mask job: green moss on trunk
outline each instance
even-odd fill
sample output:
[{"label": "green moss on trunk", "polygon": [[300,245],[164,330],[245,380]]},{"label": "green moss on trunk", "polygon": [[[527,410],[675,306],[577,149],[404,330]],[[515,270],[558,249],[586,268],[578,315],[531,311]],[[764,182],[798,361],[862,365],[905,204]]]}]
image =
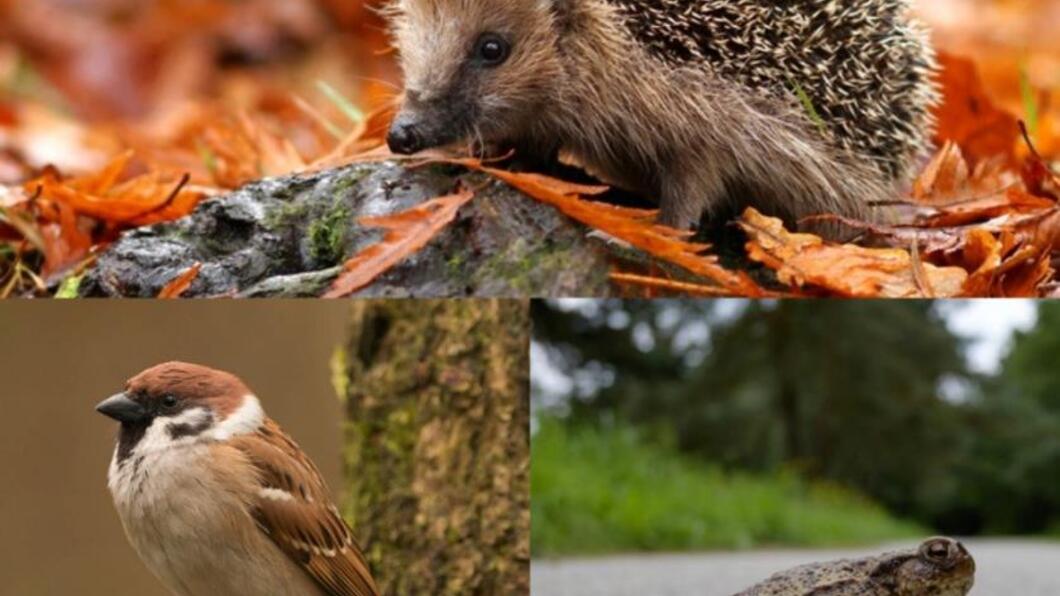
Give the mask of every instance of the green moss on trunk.
[{"label": "green moss on trunk", "polygon": [[337,357],[336,385],[346,402],[346,514],[365,546],[375,575],[386,594],[526,594],[529,590],[529,486],[528,307],[525,302],[500,300],[355,302],[348,341]]}]

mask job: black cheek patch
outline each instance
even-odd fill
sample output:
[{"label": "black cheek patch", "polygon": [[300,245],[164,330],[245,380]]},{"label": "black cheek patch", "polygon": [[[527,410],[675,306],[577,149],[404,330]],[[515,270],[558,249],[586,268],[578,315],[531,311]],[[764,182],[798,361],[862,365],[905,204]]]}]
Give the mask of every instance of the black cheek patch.
[{"label": "black cheek patch", "polygon": [[200,422],[193,424],[183,423],[167,425],[167,432],[172,440],[176,440],[185,437],[197,436],[212,426],[213,422],[213,415],[207,414]]},{"label": "black cheek patch", "polygon": [[120,429],[118,437],[117,456],[117,460],[119,464],[123,463],[132,453],[136,446],[143,438],[149,425],[141,422],[136,424],[123,424]]}]

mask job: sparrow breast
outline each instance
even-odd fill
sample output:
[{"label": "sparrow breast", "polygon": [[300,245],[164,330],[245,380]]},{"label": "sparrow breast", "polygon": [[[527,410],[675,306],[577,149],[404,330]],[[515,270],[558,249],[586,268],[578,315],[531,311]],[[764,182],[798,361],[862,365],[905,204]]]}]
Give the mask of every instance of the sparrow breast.
[{"label": "sparrow breast", "polygon": [[181,596],[227,596],[303,594],[313,596],[325,594],[257,526],[251,514],[251,505],[242,495],[251,495],[258,490],[257,479],[252,467],[240,451],[220,444],[208,444],[132,455],[112,465],[110,486],[121,521],[131,544],[150,569],[172,592]]}]

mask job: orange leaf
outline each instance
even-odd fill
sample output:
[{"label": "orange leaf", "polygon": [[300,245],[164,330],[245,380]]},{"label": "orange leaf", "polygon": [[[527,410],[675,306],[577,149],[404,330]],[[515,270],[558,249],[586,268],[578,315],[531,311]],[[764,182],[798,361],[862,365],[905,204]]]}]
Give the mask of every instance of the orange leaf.
[{"label": "orange leaf", "polygon": [[[154,173],[145,174],[115,185],[108,173],[100,177],[95,177],[60,181],[48,175],[26,184],[26,188],[40,188],[39,199],[43,202],[52,202],[70,207],[79,215],[91,217],[105,222],[128,225],[132,224],[141,225],[183,216],[190,212],[202,198],[202,193],[182,189],[183,183],[164,182]],[[104,189],[102,193],[91,192],[85,189]]]},{"label": "orange leaf", "polygon": [[1030,194],[1055,200],[1060,200],[1060,177],[1053,173],[1048,165],[1031,142],[1025,127],[1020,125],[1030,154],[1025,158],[1021,168],[1021,176]]},{"label": "orange leaf", "polygon": [[750,297],[759,297],[769,294],[745,273],[729,271],[720,265],[716,256],[700,254],[710,246],[686,241],[692,233],[654,224],[655,211],[620,207],[582,199],[580,195],[595,195],[606,191],[607,187],[574,184],[540,174],[512,172],[486,166],[480,160],[472,158],[454,159],[438,158],[434,160],[458,164],[490,174],[534,198],[553,206],[566,215],[663,260],[677,265],[717,283],[729,294]]},{"label": "orange leaf", "polygon": [[322,169],[336,166],[349,161],[364,161],[365,156],[376,153],[390,157],[390,153],[385,144],[385,140],[388,130],[397,110],[397,105],[394,98],[390,98],[367,115],[365,121],[357,127],[331,151],[326,155],[316,160],[311,166],[315,169]]},{"label": "orange leaf", "polygon": [[1042,286],[1055,277],[1055,272],[1051,263],[1050,253],[1040,251],[1035,247],[1029,246],[1022,249],[1004,263],[999,271],[1003,278],[1000,296],[1005,297],[1038,297]]},{"label": "orange leaf", "polygon": [[609,277],[617,283],[623,283],[641,286],[647,288],[668,291],[680,294],[708,296],[713,297],[730,295],[728,292],[716,286],[710,286],[649,276],[618,272],[612,272]]},{"label": "orange leaf", "polygon": [[1016,143],[1020,134],[1016,117],[997,107],[986,93],[973,61],[942,52],[939,57],[941,67],[940,80],[944,99],[934,112],[937,120],[936,139],[938,145],[942,145],[947,141],[952,141],[959,145],[970,164],[975,165],[984,160],[1000,157],[1013,164],[1015,160]]},{"label": "orange leaf", "polygon": [[969,171],[958,144],[948,140],[945,145],[936,155],[914,183],[913,196],[920,202],[931,204],[937,203],[942,199],[955,197],[966,191],[969,183]]},{"label": "orange leaf", "polygon": [[368,247],[346,262],[344,271],[334,283],[326,298],[338,298],[346,296],[370,284],[381,275],[409,256],[422,248],[454,219],[459,209],[473,198],[474,193],[468,189],[455,194],[433,199],[403,212],[388,216],[363,218],[358,221],[362,226],[382,228],[388,230],[382,242]]},{"label": "orange leaf", "polygon": [[76,188],[82,190],[88,194],[104,194],[116,185],[121,176],[126,170],[133,157],[133,151],[126,151],[119,155],[106,165],[103,170],[94,175],[85,177],[78,181],[74,182]]},{"label": "orange leaf", "polygon": [[176,299],[181,297],[187,291],[198,276],[202,267],[202,263],[197,263],[180,274],[162,289],[158,296],[159,299]]},{"label": "orange leaf", "polygon": [[1003,192],[951,203],[937,207],[937,212],[918,222],[919,227],[936,228],[956,226],[985,221],[1004,215],[1014,215],[1020,213],[1034,213],[1052,209],[1056,203],[1048,199],[1033,196],[1020,188],[1013,186]]},{"label": "orange leaf", "polygon": [[954,267],[940,268],[930,264],[919,263],[910,252],[902,249],[871,249],[853,245],[831,245],[816,235],[791,233],[785,229],[781,220],[764,216],[750,207],[742,217],[740,224],[750,238],[747,248],[751,258],[776,270],[778,278],[782,283],[798,287],[814,285],[848,297],[951,297],[959,295],[968,274],[962,269]]},{"label": "orange leaf", "polygon": [[259,161],[260,173],[265,176],[278,176],[303,171],[307,164],[294,146],[287,139],[266,130],[264,126],[245,113],[240,113],[239,122],[243,132],[257,151]]},{"label": "orange leaf", "polygon": [[974,272],[967,279],[962,293],[966,296],[989,296],[994,295],[994,287],[1003,260],[1003,243],[991,233],[983,229],[977,229],[967,231],[963,252],[965,262],[974,268]]}]

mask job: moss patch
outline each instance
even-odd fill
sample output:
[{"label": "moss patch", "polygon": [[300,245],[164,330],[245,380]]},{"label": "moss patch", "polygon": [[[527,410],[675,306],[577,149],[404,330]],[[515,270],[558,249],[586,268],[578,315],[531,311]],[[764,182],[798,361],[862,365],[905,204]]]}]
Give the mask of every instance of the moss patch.
[{"label": "moss patch", "polygon": [[279,228],[296,226],[305,215],[307,210],[307,205],[303,202],[290,202],[277,209],[272,210],[267,213],[264,219],[265,226],[271,230],[275,230]]},{"label": "moss patch", "polygon": [[345,256],[345,247],[351,212],[345,202],[340,199],[336,199],[331,206],[322,216],[311,222],[307,230],[308,248],[310,257],[319,264],[332,265],[339,263]]},{"label": "moss patch", "polygon": [[532,248],[526,240],[519,238],[508,249],[496,255],[483,265],[476,277],[484,281],[502,279],[512,288],[520,292],[531,293],[535,288],[540,287],[540,280],[548,278],[570,268],[571,247],[567,245],[544,243]]}]

